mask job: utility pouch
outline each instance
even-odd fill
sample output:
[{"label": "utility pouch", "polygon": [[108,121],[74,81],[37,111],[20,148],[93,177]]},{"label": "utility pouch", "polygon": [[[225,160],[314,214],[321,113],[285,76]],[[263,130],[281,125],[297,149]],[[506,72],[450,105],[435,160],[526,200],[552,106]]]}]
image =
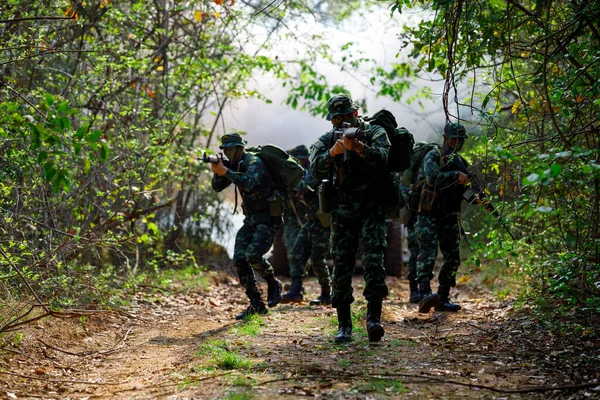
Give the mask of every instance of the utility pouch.
[{"label": "utility pouch", "polygon": [[427,186],[424,186],[421,193],[421,197],[419,205],[419,212],[425,212],[432,211],[437,208],[438,202],[438,194],[434,191],[428,189]]},{"label": "utility pouch", "polygon": [[402,207],[401,207],[399,211],[398,219],[401,224],[406,225],[410,223],[413,213],[406,205]]},{"label": "utility pouch", "polygon": [[413,185],[410,185],[409,189],[408,194],[407,208],[411,211],[416,213],[419,209],[420,197],[420,193],[421,191]]},{"label": "utility pouch", "polygon": [[330,218],[330,214],[328,213],[324,213],[319,210],[316,214],[316,217],[319,221],[323,228],[329,228],[331,225]]},{"label": "utility pouch", "polygon": [[273,195],[267,199],[267,206],[268,204],[269,212],[271,217],[281,217],[283,214],[283,201],[284,201],[282,197],[276,194]]},{"label": "utility pouch", "polygon": [[319,187],[318,195],[319,201],[319,211],[326,214],[332,211],[335,207],[335,201],[334,190],[333,185],[331,181],[327,179],[323,179]]}]

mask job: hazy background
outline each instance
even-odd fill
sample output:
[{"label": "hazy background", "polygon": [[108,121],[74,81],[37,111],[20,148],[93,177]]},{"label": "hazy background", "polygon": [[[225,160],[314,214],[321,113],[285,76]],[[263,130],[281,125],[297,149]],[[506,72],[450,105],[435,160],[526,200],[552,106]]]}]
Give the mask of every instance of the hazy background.
[{"label": "hazy background", "polygon": [[[257,89],[273,102],[269,105],[259,99],[238,100],[224,108],[223,119],[217,126],[217,138],[230,129],[248,132],[245,137],[249,146],[270,143],[277,145],[287,150],[299,144],[311,145],[321,135],[330,129],[331,125],[324,117],[313,117],[307,112],[295,110],[283,103],[288,93],[281,83],[268,76],[255,76],[252,89]],[[425,76],[414,82],[414,88],[402,98],[408,98],[420,88],[431,87],[432,100],[422,99],[423,107],[416,102],[394,102],[389,99],[376,97],[377,88],[369,86],[368,75],[361,76],[360,72],[345,72],[325,61],[314,66],[321,74],[325,75],[330,86],[339,85],[345,87],[359,103],[363,101],[367,108],[359,110],[360,114],[370,115],[382,108],[390,110],[395,116],[399,124],[407,128],[417,140],[441,142],[441,134],[445,121],[441,98],[444,82],[440,76]],[[315,32],[326,34],[330,39],[329,44],[334,50],[351,41],[359,43],[354,48],[363,52],[362,56],[373,58],[383,67],[388,67],[393,63],[406,62],[410,47],[400,50],[401,45],[398,35],[402,32],[404,24],[414,24],[428,16],[425,12],[413,12],[391,18],[388,10],[382,9],[364,16],[354,17],[341,27],[335,27],[331,24],[309,23],[298,23],[294,28],[300,35],[309,35]],[[304,51],[302,47],[286,41],[282,41],[271,49],[265,50],[262,54],[283,59],[300,54]],[[239,208],[237,213],[229,216],[234,228],[219,241],[232,257],[236,231],[241,227],[244,218]],[[257,29],[257,38],[266,33]],[[226,198],[232,198],[233,194],[228,192]],[[212,147],[219,146],[217,140]]]},{"label": "hazy background", "polygon": [[[283,104],[288,92],[273,78],[257,75],[254,79],[254,86],[273,102],[268,104],[258,99],[243,99],[229,105],[224,111],[224,123],[219,123],[217,133],[219,137],[227,130],[238,130],[247,132],[246,140],[252,145],[271,143],[287,149],[299,144],[310,145],[321,135],[330,129],[330,122],[321,117],[313,117],[307,112],[294,110]],[[376,88],[370,87],[366,74],[363,78],[359,73],[341,72],[337,66],[323,62],[313,66],[321,73],[325,75],[330,85],[341,85],[350,91],[354,100],[365,101],[368,110],[360,110],[361,114],[370,115],[382,108],[390,110],[396,117],[399,124],[405,127],[414,134],[416,140],[442,141],[440,134],[446,121],[442,108],[441,97],[443,82],[439,76],[415,81],[413,92],[425,86],[431,87],[434,100],[423,100],[424,109],[415,102],[411,104],[405,102],[395,103],[388,99],[375,97]],[[382,9],[364,16],[352,18],[339,29],[329,24],[300,22],[293,29],[302,35],[309,35],[315,32],[324,33],[332,39],[328,42],[333,50],[350,41],[360,43],[354,47],[365,53],[364,56],[375,58],[383,67],[390,66],[393,62],[406,61],[409,48],[404,48],[401,53],[399,36],[405,23],[415,23],[428,15],[423,12],[416,12],[391,18],[388,10]],[[289,42],[282,41],[276,46],[264,53],[270,56],[277,56],[281,59],[297,54],[301,55],[303,50],[300,45],[294,45]],[[265,33],[257,30],[257,36]]]}]

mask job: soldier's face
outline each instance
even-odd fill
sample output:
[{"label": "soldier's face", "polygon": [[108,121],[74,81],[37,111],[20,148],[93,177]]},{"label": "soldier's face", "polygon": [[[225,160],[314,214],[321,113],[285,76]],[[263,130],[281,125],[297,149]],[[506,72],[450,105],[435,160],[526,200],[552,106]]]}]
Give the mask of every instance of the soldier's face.
[{"label": "soldier's face", "polygon": [[351,124],[352,126],[356,126],[358,124],[357,115],[357,111],[355,111],[355,112],[343,115],[338,115],[334,116],[331,120],[332,125],[336,127],[341,127],[342,122],[347,122]]},{"label": "soldier's face", "polygon": [[239,150],[244,148],[238,146],[234,146],[232,147],[225,147],[223,151],[224,151],[225,156],[229,159],[231,163],[236,164],[238,164],[237,163],[241,157],[242,151]]},{"label": "soldier's face", "polygon": [[445,146],[450,149],[451,149],[455,152],[459,152],[462,148],[464,144],[464,138],[445,138]]}]

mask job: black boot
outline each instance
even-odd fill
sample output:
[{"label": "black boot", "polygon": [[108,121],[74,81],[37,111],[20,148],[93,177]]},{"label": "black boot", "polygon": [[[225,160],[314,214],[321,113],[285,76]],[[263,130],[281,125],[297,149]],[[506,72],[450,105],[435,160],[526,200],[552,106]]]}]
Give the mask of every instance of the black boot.
[{"label": "black boot", "polygon": [[335,337],[334,341],[337,343],[351,342],[352,325],[350,305],[348,304],[337,308],[338,322],[338,331]]},{"label": "black boot", "polygon": [[419,306],[418,313],[429,313],[432,307],[434,307],[438,304],[440,300],[440,296],[436,293],[432,293],[431,287],[429,282],[424,283],[420,283],[420,289],[419,291],[422,297]]},{"label": "black boot", "polygon": [[331,288],[328,282],[325,284],[321,284],[321,292],[320,296],[315,299],[310,301],[309,304],[312,305],[330,305],[331,303]]},{"label": "black boot", "polygon": [[292,283],[289,290],[281,296],[281,304],[294,303],[301,303],[304,299],[302,292],[302,277],[292,278]]},{"label": "black boot", "polygon": [[277,305],[281,300],[282,283],[272,275],[266,279],[268,286],[267,303],[269,307],[273,307]]},{"label": "black boot", "polygon": [[257,298],[252,298],[249,306],[243,311],[239,314],[235,316],[235,320],[241,320],[246,318],[254,314],[264,314],[262,315],[269,313],[265,305],[260,298],[260,294]]},{"label": "black boot", "polygon": [[457,304],[452,302],[449,298],[450,286],[439,286],[438,290],[438,294],[440,297],[440,301],[435,307],[435,311],[450,312],[456,312],[461,310],[461,306]]},{"label": "black boot", "polygon": [[422,298],[421,294],[419,290],[419,286],[417,282],[413,280],[409,280],[410,293],[409,302],[415,304],[416,304],[420,302]]},{"label": "black boot", "polygon": [[[284,285],[283,283],[283,291],[287,291],[286,292],[290,290],[292,286],[293,285],[289,283],[285,283]],[[304,294],[306,293],[304,286],[302,284],[301,289],[301,293]]]},{"label": "black boot", "polygon": [[380,323],[381,314],[382,308],[382,299],[372,300],[368,302],[366,328],[367,328],[368,336],[370,342],[379,342],[384,335],[384,329]]}]

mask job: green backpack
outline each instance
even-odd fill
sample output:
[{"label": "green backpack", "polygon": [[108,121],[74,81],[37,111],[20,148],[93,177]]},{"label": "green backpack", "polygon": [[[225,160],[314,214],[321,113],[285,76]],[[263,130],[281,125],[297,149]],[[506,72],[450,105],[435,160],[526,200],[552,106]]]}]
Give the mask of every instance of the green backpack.
[{"label": "green backpack", "polygon": [[373,125],[379,125],[385,129],[391,144],[388,157],[388,161],[386,169],[387,172],[401,172],[409,167],[411,158],[413,152],[414,138],[412,134],[404,127],[399,127],[393,114],[387,110],[383,109],[368,117],[364,117],[363,119]]},{"label": "green backpack", "polygon": [[266,144],[267,145],[247,147],[246,151],[255,154],[265,163],[278,190],[285,194],[288,189],[295,189],[303,178],[305,173],[304,168],[291,156],[287,152],[276,145]]}]

